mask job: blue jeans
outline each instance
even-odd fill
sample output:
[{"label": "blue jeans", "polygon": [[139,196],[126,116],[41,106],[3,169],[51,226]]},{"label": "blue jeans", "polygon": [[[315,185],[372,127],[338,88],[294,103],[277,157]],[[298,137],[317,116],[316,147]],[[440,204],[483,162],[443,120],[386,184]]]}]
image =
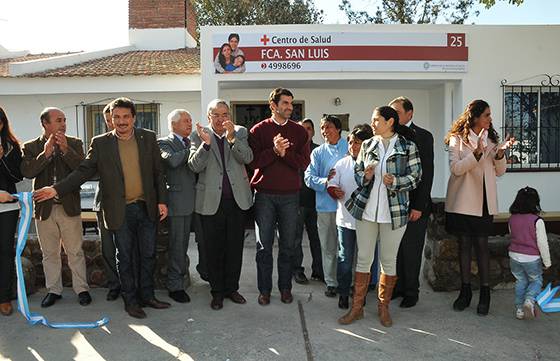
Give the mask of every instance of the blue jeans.
[{"label": "blue jeans", "polygon": [[138,296],[147,301],[154,298],[154,288],[153,275],[155,263],[156,249],[156,222],[151,220],[147,213],[145,202],[136,202],[131,204],[126,205],[125,216],[123,223],[119,229],[114,232],[117,251],[117,269],[121,284],[121,290],[125,304],[139,304]]},{"label": "blue jeans", "polygon": [[257,267],[257,279],[259,292],[262,294],[270,294],[272,289],[273,255],[273,247],[276,225],[279,233],[279,250],[277,263],[278,271],[278,286],[280,290],[291,290],[292,286],[292,261],[295,245],[299,206],[299,197],[298,193],[285,195],[271,194],[256,192],[254,208],[255,214],[255,227],[257,247],[256,259]]},{"label": "blue jeans", "polygon": [[541,292],[543,280],[542,273],[542,264],[540,259],[532,262],[518,262],[510,258],[510,267],[512,273],[516,279],[515,292],[515,306],[521,308],[525,300],[529,300],[534,301],[537,295]]},{"label": "blue jeans", "polygon": [[[349,296],[352,280],[353,271],[355,262],[356,246],[356,231],[345,227],[337,226],[338,234],[338,257],[337,270],[338,292],[340,296]],[[374,260],[371,267],[371,285],[376,285],[378,281],[378,246],[376,245]]]}]

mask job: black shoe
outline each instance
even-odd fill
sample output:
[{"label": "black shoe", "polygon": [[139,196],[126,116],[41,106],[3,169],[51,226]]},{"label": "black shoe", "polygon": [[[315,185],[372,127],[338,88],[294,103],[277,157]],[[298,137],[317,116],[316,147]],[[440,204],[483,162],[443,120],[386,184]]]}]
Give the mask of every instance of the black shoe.
[{"label": "black shoe", "polygon": [[125,305],[125,310],[131,317],[141,319],[145,318],[148,316],[146,314],[138,304],[131,304],[129,305]]},{"label": "black shoe", "polygon": [[308,278],[305,275],[303,271],[298,271],[293,274],[294,281],[299,284],[308,284],[309,282]]},{"label": "black shoe", "polygon": [[186,303],[190,302],[190,298],[188,294],[183,290],[179,290],[177,291],[169,291],[168,295],[171,298],[175,301],[179,303]]},{"label": "black shoe", "polygon": [[142,307],[150,307],[156,309],[165,309],[170,308],[171,304],[166,302],[160,301],[155,298],[154,298],[150,300],[145,300],[140,303],[141,308]]},{"label": "black shoe", "polygon": [[83,291],[78,294],[79,303],[81,306],[85,306],[89,305],[92,301],[92,299],[90,293],[87,291]]},{"label": "black shoe", "polygon": [[483,316],[484,316],[488,315],[490,303],[490,291],[489,286],[481,286],[480,289],[479,303],[477,307],[477,314]]},{"label": "black shoe", "polygon": [[57,294],[51,293],[47,293],[47,294],[43,299],[41,303],[41,307],[45,308],[54,305],[54,303],[58,300],[62,298],[62,296]]},{"label": "black shoe", "polygon": [[324,276],[320,274],[314,273],[312,273],[311,278],[311,280],[317,281],[324,282]]},{"label": "black shoe", "polygon": [[470,306],[470,303],[472,298],[472,294],[471,285],[469,284],[464,284],[463,282],[460,293],[458,297],[453,304],[453,309],[457,311],[462,311],[466,308]]},{"label": "black shoe", "polygon": [[223,308],[223,301],[224,297],[222,296],[213,296],[212,300],[210,304],[211,308],[214,310],[219,310]]},{"label": "black shoe", "polygon": [[337,294],[336,287],[328,286],[326,291],[325,292],[325,296],[330,297],[336,297]]},{"label": "black shoe", "polygon": [[341,309],[348,309],[349,307],[349,296],[339,296],[338,307]]},{"label": "black shoe", "polygon": [[404,296],[404,297],[399,306],[399,307],[404,308],[409,308],[413,307],[417,304],[418,300],[418,296]]},{"label": "black shoe", "polygon": [[118,289],[112,289],[107,293],[106,300],[109,301],[113,301],[117,299],[119,297],[120,293],[120,288],[116,288]]}]

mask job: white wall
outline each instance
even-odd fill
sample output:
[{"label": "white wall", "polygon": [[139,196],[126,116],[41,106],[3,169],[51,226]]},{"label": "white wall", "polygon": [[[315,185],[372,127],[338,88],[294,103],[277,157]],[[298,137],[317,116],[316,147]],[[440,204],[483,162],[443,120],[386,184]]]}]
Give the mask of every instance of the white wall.
[{"label": "white wall", "polygon": [[47,94],[25,95],[0,95],[0,103],[6,112],[16,134],[22,142],[38,136],[43,132],[39,119],[39,115],[43,108],[49,106],[55,106],[61,108],[65,113],[67,120],[67,134],[75,136],[79,133],[80,137],[84,140],[83,117],[82,107],[78,105],[78,127],[76,127],[76,105],[93,103],[106,104],[108,100],[121,96],[126,96],[135,101],[160,103],[160,114],[159,135],[168,134],[166,116],[172,110],[178,108],[184,108],[190,111],[195,121],[200,120],[200,92],[124,92],[118,93],[76,94]]},{"label": "white wall", "polygon": [[[438,81],[445,85],[441,88],[426,86],[427,92],[420,96],[421,100],[413,99],[416,104],[416,121],[430,116],[429,128],[434,133],[436,157],[435,179],[432,194],[435,198],[444,196],[449,173],[447,161],[448,157],[443,148],[443,137],[453,121],[462,111],[468,102],[474,99],[485,99],[492,107],[494,126],[501,134],[502,116],[502,96],[501,79],[507,79],[510,83],[540,85],[541,78],[533,78],[540,74],[560,74],[559,60],[560,48],[552,46],[560,36],[560,25],[530,26],[421,25],[326,25],[312,26],[299,25],[293,26],[222,27],[202,28],[201,40],[202,102],[212,98],[217,94],[228,96],[231,100],[266,99],[266,92],[258,93],[235,88],[235,84],[243,84],[247,82],[264,82],[282,84],[289,87],[290,83],[299,84],[303,81],[401,81],[424,81],[428,84]],[[469,54],[468,72],[464,73],[415,73],[405,72],[323,73],[283,73],[229,74],[225,77],[215,74],[212,67],[211,40],[212,32],[263,33],[274,31],[278,32],[383,32],[420,32],[465,33]],[[319,87],[300,91],[296,86],[296,98],[306,100],[306,115],[316,119],[319,114],[331,112],[350,112],[352,125],[360,118],[367,120],[373,104],[383,104],[394,95],[402,95],[391,89],[378,89],[367,91],[344,90],[345,96],[341,96],[339,88],[332,91]],[[551,185],[560,182],[560,172],[532,172],[528,173],[508,173],[499,180],[499,211],[506,212],[518,189],[523,186],[530,185],[537,188],[541,194],[541,205],[545,211],[560,211],[560,192],[554,192]],[[334,107],[331,99],[338,95],[346,102],[340,107]],[[427,110],[422,110],[424,104]]]}]

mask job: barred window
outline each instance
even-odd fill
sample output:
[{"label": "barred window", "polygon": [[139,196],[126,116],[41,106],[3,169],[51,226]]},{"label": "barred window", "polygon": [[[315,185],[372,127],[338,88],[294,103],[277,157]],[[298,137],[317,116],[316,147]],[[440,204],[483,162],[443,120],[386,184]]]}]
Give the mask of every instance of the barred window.
[{"label": "barred window", "polygon": [[[135,127],[149,129],[159,134],[159,104],[155,103],[147,103],[145,104],[135,104],[136,112],[136,120]],[[100,105],[86,105],[86,128],[87,140],[86,144],[89,144],[92,138],[97,135],[105,133],[106,129],[105,123],[103,115],[103,111],[105,104]]]},{"label": "barred window", "polygon": [[556,83],[542,86],[516,85],[503,85],[503,92],[503,125],[502,140],[509,135],[516,137],[517,142],[508,153],[508,171],[560,171],[560,86]]}]

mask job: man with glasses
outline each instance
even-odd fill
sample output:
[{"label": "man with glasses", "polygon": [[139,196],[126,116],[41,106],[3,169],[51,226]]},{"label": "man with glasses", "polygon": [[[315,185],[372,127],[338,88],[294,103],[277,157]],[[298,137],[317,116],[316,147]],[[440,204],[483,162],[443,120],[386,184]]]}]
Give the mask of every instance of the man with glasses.
[{"label": "man with glasses", "polygon": [[233,303],[243,304],[247,301],[238,291],[242,264],[243,246],[246,216],[246,211],[252,206],[252,197],[245,165],[253,161],[253,153],[247,142],[248,133],[245,127],[234,125],[230,118],[230,108],[224,100],[216,99],[208,103],[207,114],[210,126],[206,127],[196,124],[196,133],[191,134],[191,148],[188,164],[192,171],[199,174],[196,190],[195,212],[201,215],[204,241],[207,257],[207,265],[212,297],[211,308],[215,310],[223,309],[223,298],[229,298]]}]

